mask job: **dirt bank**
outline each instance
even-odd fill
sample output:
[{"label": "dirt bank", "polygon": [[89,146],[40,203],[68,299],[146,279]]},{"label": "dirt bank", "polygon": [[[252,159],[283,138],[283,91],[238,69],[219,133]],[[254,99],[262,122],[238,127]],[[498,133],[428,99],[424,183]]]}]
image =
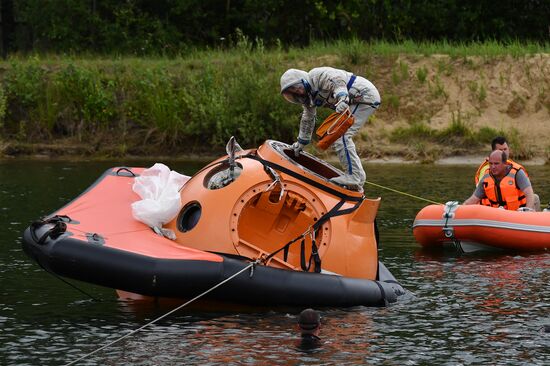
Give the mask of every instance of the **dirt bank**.
[{"label": "dirt bank", "polygon": [[[494,133],[503,134],[510,140],[516,157],[541,163],[550,160],[550,54],[537,54],[518,58],[508,56],[495,59],[481,57],[453,58],[443,55],[424,57],[403,56],[396,58],[392,64],[378,65],[378,74],[370,76],[381,91],[383,106],[364,130],[363,139],[358,145],[362,156],[381,159],[398,156],[408,159],[430,161],[443,160],[449,162],[452,156],[485,155],[490,147],[488,143]],[[442,144],[417,136],[399,141],[391,140],[396,128],[406,129],[415,124],[422,124],[435,131],[447,130],[453,122],[473,132],[485,131],[485,135],[478,133],[477,141],[462,144],[460,139],[456,144]]]}]

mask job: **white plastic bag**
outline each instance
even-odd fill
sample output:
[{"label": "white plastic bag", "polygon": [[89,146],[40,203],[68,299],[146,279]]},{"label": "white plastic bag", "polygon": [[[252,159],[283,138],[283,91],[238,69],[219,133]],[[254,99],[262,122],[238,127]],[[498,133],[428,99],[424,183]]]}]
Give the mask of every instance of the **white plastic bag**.
[{"label": "white plastic bag", "polygon": [[160,230],[165,236],[172,237],[162,229],[162,225],[167,223],[173,219],[178,213],[181,207],[181,202],[179,190],[189,178],[169,169],[166,165],[157,162],[153,167],[144,170],[140,176],[136,177],[132,189],[143,199],[132,203],[132,214],[135,219],[144,223],[153,228],[158,233]]}]

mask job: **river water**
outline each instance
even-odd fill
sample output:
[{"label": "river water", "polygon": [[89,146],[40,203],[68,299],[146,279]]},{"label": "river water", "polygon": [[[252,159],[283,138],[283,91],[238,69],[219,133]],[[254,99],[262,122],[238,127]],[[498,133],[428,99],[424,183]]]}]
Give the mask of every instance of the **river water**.
[{"label": "river water", "polygon": [[[528,255],[515,253],[492,255],[424,252],[415,242],[411,228],[415,215],[427,203],[421,198],[441,202],[466,199],[472,192],[475,166],[449,166],[398,164],[377,165],[366,165],[369,181],[415,196],[410,196],[366,185],[367,197],[382,196],[378,220],[381,237],[381,259],[395,276],[412,293],[405,300],[387,308],[322,309],[322,347],[312,350],[303,350],[297,346],[296,311],[228,312],[207,313],[199,309],[177,312],[125,339],[80,361],[78,365],[205,365],[228,364],[328,365],[337,364],[388,365],[550,365],[550,333],[544,332],[544,325],[550,326],[550,253]],[[80,291],[45,272],[26,256],[21,249],[21,233],[30,222],[54,211],[76,196],[111,166],[151,166],[154,161],[132,162],[120,161],[104,162],[37,161],[0,161],[0,361],[0,365],[63,365],[81,357],[143,325],[170,310],[168,306],[141,306],[117,300],[112,290],[72,281]],[[534,187],[544,203],[550,199],[550,166],[527,167]],[[171,168],[191,176],[202,164],[178,161],[167,163]]]}]

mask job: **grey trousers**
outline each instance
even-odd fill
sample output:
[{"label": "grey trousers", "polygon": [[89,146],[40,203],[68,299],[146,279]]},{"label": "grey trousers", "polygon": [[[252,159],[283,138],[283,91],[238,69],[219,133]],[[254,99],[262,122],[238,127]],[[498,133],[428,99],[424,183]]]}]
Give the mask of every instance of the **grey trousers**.
[{"label": "grey trousers", "polygon": [[338,157],[345,173],[346,183],[363,186],[366,180],[366,175],[360,158],[357,153],[355,145],[352,138],[368,120],[368,119],[373,113],[377,109],[367,104],[351,104],[350,108],[355,120],[354,124],[348,129],[344,135],[333,143],[332,146]]}]

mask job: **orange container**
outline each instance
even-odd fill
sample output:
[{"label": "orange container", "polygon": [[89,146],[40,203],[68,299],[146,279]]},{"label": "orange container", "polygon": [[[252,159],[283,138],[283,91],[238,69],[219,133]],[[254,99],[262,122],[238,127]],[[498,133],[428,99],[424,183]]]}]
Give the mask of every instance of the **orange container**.
[{"label": "orange container", "polygon": [[335,141],[340,137],[352,126],[354,122],[354,118],[349,109],[348,109],[342,113],[335,112],[328,116],[319,127],[316,132],[316,134],[319,139],[317,147],[323,150],[325,150]]}]

